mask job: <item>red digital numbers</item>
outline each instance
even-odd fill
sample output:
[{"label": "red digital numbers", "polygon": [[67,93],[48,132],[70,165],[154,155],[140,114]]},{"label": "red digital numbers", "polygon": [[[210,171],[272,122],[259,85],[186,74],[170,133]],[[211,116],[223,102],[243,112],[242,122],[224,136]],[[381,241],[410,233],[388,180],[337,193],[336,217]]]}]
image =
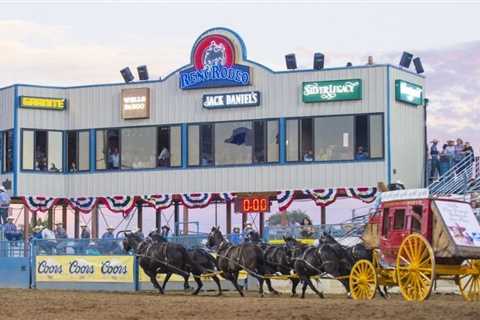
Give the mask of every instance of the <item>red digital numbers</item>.
[{"label": "red digital numbers", "polygon": [[261,212],[266,212],[270,211],[270,205],[268,197],[246,197],[244,198],[240,198],[237,203],[236,210],[238,212],[246,213]]}]

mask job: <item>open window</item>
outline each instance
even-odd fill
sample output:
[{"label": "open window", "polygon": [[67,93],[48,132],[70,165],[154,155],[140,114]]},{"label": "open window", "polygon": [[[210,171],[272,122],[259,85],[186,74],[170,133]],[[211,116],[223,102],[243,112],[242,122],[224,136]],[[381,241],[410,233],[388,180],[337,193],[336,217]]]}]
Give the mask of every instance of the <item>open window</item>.
[{"label": "open window", "polygon": [[419,205],[415,205],[412,207],[411,224],[411,231],[414,232],[421,233],[421,224],[422,220],[423,206]]},{"label": "open window", "polygon": [[390,209],[386,208],[383,210],[382,229],[382,236],[386,237],[388,235],[389,227],[389,221],[390,223],[389,214],[389,210]]},{"label": "open window", "polygon": [[396,209],[394,213],[394,222],[393,229],[396,230],[401,230],[405,228],[405,209]]}]

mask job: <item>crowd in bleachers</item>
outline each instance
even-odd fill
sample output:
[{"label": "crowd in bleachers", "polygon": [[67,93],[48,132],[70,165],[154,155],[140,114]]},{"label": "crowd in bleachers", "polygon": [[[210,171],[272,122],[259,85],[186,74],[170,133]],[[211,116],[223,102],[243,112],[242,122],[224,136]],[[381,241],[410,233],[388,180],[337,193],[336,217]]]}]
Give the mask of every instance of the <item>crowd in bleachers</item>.
[{"label": "crowd in bleachers", "polygon": [[473,162],[474,158],[474,150],[469,142],[464,142],[460,137],[455,140],[449,140],[440,147],[437,139],[432,140],[429,152],[431,160],[430,181],[434,181],[445,174],[453,167],[467,157]]}]

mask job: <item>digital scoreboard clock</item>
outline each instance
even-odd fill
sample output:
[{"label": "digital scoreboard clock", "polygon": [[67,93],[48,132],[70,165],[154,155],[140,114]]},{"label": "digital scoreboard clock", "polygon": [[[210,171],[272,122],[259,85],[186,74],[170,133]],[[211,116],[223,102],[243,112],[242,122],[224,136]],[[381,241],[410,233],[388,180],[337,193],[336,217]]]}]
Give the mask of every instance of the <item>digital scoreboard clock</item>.
[{"label": "digital scoreboard clock", "polygon": [[236,199],[235,204],[235,212],[245,213],[249,213],[270,212],[270,202],[268,196],[249,196],[247,197],[240,197]]}]

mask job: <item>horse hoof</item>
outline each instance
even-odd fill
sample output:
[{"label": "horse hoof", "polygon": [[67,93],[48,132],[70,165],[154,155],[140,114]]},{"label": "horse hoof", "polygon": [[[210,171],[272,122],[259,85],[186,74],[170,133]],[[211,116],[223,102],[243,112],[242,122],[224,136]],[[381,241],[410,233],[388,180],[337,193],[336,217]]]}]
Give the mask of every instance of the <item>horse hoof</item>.
[{"label": "horse hoof", "polygon": [[292,297],[298,297],[298,294],[297,293],[293,293],[289,296]]},{"label": "horse hoof", "polygon": [[278,291],[274,290],[270,292],[272,293],[271,294],[275,295],[276,296],[280,295],[280,293]]},{"label": "horse hoof", "polygon": [[321,293],[320,295],[319,293],[319,297],[322,299],[324,299],[325,298],[323,293]]}]

